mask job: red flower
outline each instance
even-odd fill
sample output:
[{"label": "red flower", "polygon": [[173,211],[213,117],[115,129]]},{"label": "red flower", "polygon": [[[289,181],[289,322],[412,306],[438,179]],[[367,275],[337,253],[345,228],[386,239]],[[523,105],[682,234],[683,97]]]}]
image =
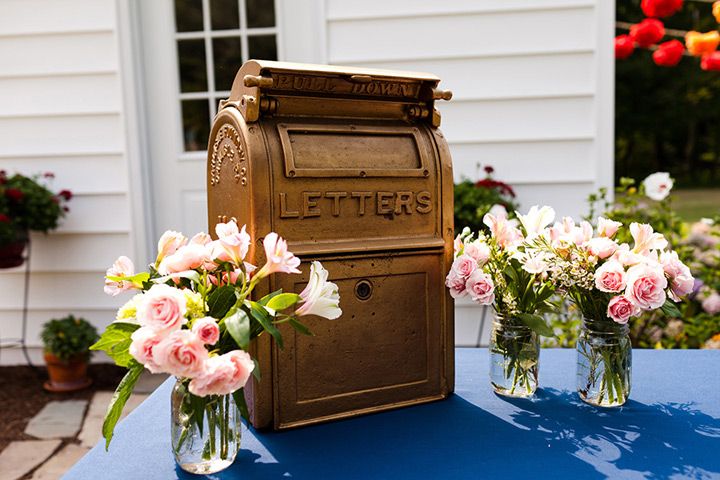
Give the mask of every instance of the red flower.
[{"label": "red flower", "polygon": [[5,214],[0,214],[0,222],[5,223],[10,223],[10,221],[11,221],[9,216]]},{"label": "red flower", "polygon": [[615,59],[625,59],[629,57],[634,51],[634,42],[630,36],[625,34],[615,37]]},{"label": "red flower", "polygon": [[484,167],[484,170],[488,175],[493,173],[494,172],[494,168],[492,166],[488,165]]},{"label": "red flower", "polygon": [[58,195],[63,198],[67,201],[71,200],[73,196],[72,192],[69,190],[65,189],[61,191],[60,191]]},{"label": "red flower", "polygon": [[475,185],[476,187],[483,188],[491,189],[495,188],[499,190],[502,194],[509,195],[513,197],[516,197],[514,190],[507,184],[503,182],[494,180],[489,178],[485,178],[487,179],[479,180]]},{"label": "red flower", "polygon": [[720,51],[717,51],[703,56],[701,60],[701,69],[707,71],[720,71]]},{"label": "red flower", "polygon": [[24,196],[23,192],[20,190],[16,188],[10,188],[6,190],[5,195],[12,200],[17,202],[21,201]]},{"label": "red flower", "polygon": [[641,22],[630,27],[630,36],[641,48],[646,48],[660,41],[666,33],[662,22],[656,19],[650,18],[646,18]]},{"label": "red flower", "polygon": [[642,0],[641,4],[641,8],[645,15],[649,17],[666,17],[671,16],[678,12],[683,7],[683,0]]},{"label": "red flower", "polygon": [[56,175],[52,172],[45,172],[44,175],[44,177],[49,178],[54,178],[55,176]]},{"label": "red flower", "polygon": [[685,49],[683,44],[677,40],[670,40],[672,41],[665,42],[659,45],[657,50],[652,55],[654,61],[656,65],[666,67],[672,67],[677,65],[682,58]]}]

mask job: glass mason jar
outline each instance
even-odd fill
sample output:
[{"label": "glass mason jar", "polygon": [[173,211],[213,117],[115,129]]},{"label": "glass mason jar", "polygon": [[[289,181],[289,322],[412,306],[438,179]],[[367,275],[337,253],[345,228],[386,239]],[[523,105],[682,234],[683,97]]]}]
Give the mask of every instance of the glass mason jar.
[{"label": "glass mason jar", "polygon": [[587,403],[603,407],[612,407],[624,405],[629,395],[631,387],[631,368],[632,350],[628,325],[619,324],[608,319],[600,321],[584,319],[581,328],[577,342],[577,390],[581,399]]},{"label": "glass mason jar", "polygon": [[515,397],[531,397],[537,389],[538,383],[539,359],[540,348],[538,335],[531,329],[516,319],[498,317],[494,320],[490,344],[490,379],[495,392],[501,395]]},{"label": "glass mason jar", "polygon": [[[171,397],[171,444],[177,464],[185,471],[196,474],[210,474],[223,470],[232,464],[240,448],[241,430],[241,415],[232,395],[209,396],[202,398],[190,395],[185,384],[179,379],[173,389]],[[203,414],[195,415],[194,408],[199,408]]]}]

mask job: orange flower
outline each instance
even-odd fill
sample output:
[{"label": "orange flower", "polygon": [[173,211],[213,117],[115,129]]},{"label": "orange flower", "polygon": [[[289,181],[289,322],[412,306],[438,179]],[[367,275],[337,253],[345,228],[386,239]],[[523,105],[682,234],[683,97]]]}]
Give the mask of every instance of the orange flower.
[{"label": "orange flower", "polygon": [[720,41],[720,33],[717,31],[713,31],[702,34],[701,32],[691,31],[686,34],[685,39],[686,47],[689,53],[694,56],[702,56],[711,53],[716,50]]},{"label": "orange flower", "polygon": [[718,23],[720,23],[720,1],[716,1],[712,6],[712,13]]}]

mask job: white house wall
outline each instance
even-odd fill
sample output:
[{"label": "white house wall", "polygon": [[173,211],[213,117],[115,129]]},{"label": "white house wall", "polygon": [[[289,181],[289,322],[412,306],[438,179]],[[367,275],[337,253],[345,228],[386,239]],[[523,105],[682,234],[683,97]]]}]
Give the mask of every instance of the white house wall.
[{"label": "white house wall", "polygon": [[[39,331],[44,321],[70,313],[85,317],[101,329],[113,319],[118,300],[103,295],[102,281],[105,269],[121,253],[133,256],[136,233],[131,218],[127,142],[125,130],[124,93],[119,57],[117,4],[114,0],[3,0],[0,4],[0,169],[27,174],[50,171],[55,173],[54,187],[71,189],[75,196],[69,204],[70,212],[58,230],[48,235],[34,235],[29,296],[29,342],[32,347],[39,347]],[[20,335],[24,271],[22,267],[0,271],[0,340]],[[15,363],[21,360],[20,351],[3,349],[0,353],[0,363]],[[39,359],[39,348],[33,348],[33,358]]]}]

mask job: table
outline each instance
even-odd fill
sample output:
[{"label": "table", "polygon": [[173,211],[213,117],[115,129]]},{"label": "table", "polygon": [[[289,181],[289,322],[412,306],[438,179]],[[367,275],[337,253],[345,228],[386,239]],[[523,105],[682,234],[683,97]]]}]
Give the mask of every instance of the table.
[{"label": "table", "polygon": [[[489,355],[486,349],[457,349],[456,354],[456,394],[444,401],[284,432],[258,432],[244,428],[241,451],[232,467],[209,478],[228,479],[263,479],[268,478],[321,479],[338,478],[361,479],[552,478],[720,478],[720,351],[638,350],[633,351],[633,389],[627,405],[614,409],[599,409],[580,402],[575,392],[575,350],[546,349],[541,352],[540,389],[533,400],[509,399],[493,395],[488,380]],[[169,445],[169,393],[172,385],[168,380],[118,426],[108,454],[100,443],[65,475],[65,479],[183,479],[200,478],[177,469]]]}]

